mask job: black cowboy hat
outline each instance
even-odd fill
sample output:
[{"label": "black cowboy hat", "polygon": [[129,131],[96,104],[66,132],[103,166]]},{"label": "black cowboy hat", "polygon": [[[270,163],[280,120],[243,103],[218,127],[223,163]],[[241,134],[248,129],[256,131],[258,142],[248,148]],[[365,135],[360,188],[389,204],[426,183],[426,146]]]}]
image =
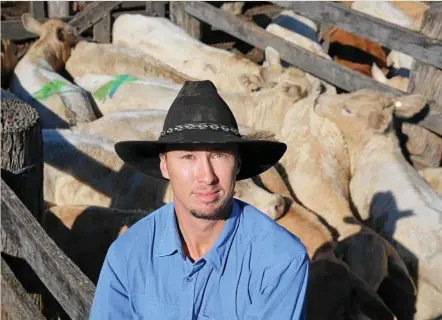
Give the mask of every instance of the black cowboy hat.
[{"label": "black cowboy hat", "polygon": [[163,179],[159,165],[160,161],[159,154],[170,148],[190,149],[201,145],[210,147],[237,146],[241,159],[241,167],[236,180],[246,179],[260,174],[275,165],[285,153],[287,146],[281,142],[258,140],[249,140],[240,135],[237,124],[233,114],[228,106],[218,93],[212,81],[205,81],[187,81],[172,104],[166,116],[162,132],[159,139],[155,141],[123,141],[115,144],[116,153],[126,163],[147,175]]}]

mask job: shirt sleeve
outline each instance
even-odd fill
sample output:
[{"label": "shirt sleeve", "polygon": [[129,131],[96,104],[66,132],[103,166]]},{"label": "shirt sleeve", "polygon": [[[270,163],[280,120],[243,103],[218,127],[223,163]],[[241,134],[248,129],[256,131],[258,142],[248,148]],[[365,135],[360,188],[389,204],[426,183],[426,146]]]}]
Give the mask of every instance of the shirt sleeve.
[{"label": "shirt sleeve", "polygon": [[[114,253],[115,247],[111,245],[107,253],[100,273],[89,317],[90,320],[95,320],[128,319],[132,319],[129,297],[127,291],[127,284],[126,271],[124,267],[125,264],[120,262]],[[123,261],[125,259],[121,257]]]},{"label": "shirt sleeve", "polygon": [[305,302],[309,268],[309,259],[307,254],[303,254],[289,261],[271,268],[266,273],[272,276],[264,277],[260,292],[253,300],[252,304],[246,314],[245,319],[250,320],[273,319],[283,320],[296,319],[305,319]]}]

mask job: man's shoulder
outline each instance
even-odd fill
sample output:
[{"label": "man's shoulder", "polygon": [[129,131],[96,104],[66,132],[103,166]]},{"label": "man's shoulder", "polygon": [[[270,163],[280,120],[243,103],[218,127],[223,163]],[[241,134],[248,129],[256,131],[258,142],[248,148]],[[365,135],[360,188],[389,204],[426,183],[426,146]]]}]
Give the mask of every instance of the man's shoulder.
[{"label": "man's shoulder", "polygon": [[286,258],[289,259],[305,255],[307,254],[306,248],[298,237],[288,231],[272,219],[256,208],[246,203],[238,201],[243,210],[241,227],[241,231],[248,236],[250,244],[262,253],[269,257],[274,256],[275,258],[282,259]]},{"label": "man's shoulder", "polygon": [[140,249],[145,250],[149,248],[149,244],[153,241],[157,229],[164,229],[165,223],[166,223],[165,214],[173,204],[169,203],[152,212],[138,221],[129,228],[112,243],[111,248],[120,254],[129,255],[135,251]]}]

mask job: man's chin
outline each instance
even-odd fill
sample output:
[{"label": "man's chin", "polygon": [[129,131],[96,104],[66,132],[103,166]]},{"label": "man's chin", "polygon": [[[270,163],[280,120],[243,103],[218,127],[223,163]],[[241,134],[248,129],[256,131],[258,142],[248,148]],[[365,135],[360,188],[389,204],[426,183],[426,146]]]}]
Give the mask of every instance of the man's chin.
[{"label": "man's chin", "polygon": [[225,206],[218,204],[219,205],[214,205],[209,207],[201,208],[195,208],[190,210],[191,214],[195,217],[200,219],[209,220],[216,220],[225,219],[227,214],[225,208]]}]

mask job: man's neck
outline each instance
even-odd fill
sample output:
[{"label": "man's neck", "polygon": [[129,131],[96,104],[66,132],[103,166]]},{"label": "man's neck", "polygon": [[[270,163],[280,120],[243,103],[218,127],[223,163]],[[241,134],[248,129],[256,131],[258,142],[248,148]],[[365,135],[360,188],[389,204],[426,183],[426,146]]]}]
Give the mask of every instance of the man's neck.
[{"label": "man's neck", "polygon": [[[184,253],[192,262],[197,261],[207,253],[220,234],[225,224],[225,219],[213,220],[207,220],[194,217],[191,213],[187,212],[182,213],[176,212],[178,230],[180,231],[180,236]],[[227,210],[231,211],[233,206],[230,205]]]}]

